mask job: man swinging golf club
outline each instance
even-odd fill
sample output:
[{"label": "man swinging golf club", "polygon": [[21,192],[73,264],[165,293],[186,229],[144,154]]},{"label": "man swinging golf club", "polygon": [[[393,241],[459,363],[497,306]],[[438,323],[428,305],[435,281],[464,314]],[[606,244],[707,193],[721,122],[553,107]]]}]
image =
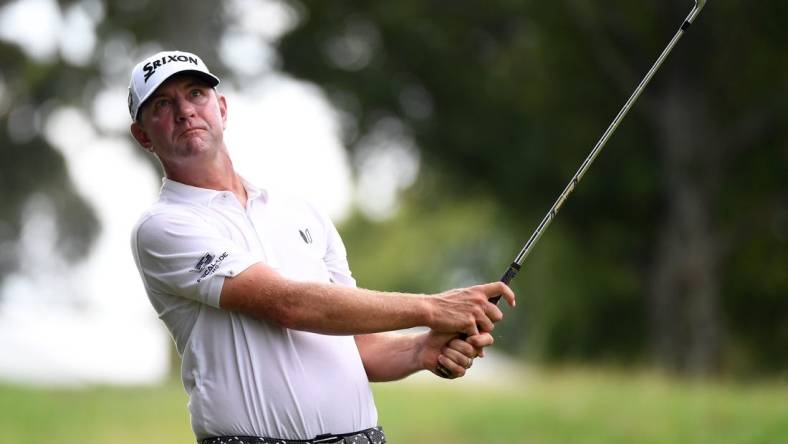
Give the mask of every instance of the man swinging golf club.
[{"label": "man swinging golf club", "polygon": [[[226,99],[213,88],[220,82],[195,54],[168,50],[141,61],[132,71],[129,98],[132,134],[141,147],[158,158],[165,173],[159,199],[140,219],[132,233],[131,248],[150,301],[172,335],[182,360],[181,376],[189,398],[192,427],[198,443],[315,443],[320,442],[385,443],[368,382],[397,380],[424,369],[435,371],[439,366],[452,377],[459,377],[493,340],[490,332],[503,313],[488,299],[500,295],[514,306],[514,293],[501,281],[432,295],[377,292],[356,288],[346,258],[345,248],[331,221],[309,204],[261,189],[236,174],[223,137],[229,111]],[[417,326],[429,327],[429,332],[407,335],[385,333]],[[458,332],[468,336],[465,341],[456,339]]]}]

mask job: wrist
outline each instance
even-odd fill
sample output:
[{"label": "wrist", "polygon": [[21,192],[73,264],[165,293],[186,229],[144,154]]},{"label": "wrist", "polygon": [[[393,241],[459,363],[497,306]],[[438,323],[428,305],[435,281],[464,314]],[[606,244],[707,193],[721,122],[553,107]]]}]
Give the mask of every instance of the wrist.
[{"label": "wrist", "polygon": [[419,325],[432,328],[437,317],[437,310],[436,297],[431,295],[419,295],[418,297],[420,301],[419,308]]},{"label": "wrist", "polygon": [[430,356],[428,344],[429,332],[412,335],[413,347],[414,352],[412,361],[412,365],[415,371],[430,370],[433,366],[431,361],[433,356]]}]

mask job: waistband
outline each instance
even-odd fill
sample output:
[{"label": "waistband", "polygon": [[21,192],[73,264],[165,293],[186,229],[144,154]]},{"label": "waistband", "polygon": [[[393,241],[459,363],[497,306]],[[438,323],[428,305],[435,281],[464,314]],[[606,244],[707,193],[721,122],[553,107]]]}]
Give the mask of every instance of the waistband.
[{"label": "waistband", "polygon": [[360,431],[342,434],[322,434],[308,440],[290,440],[277,438],[250,436],[225,436],[213,437],[202,440],[200,444],[330,444],[386,444],[386,439],[382,427],[379,426]]}]

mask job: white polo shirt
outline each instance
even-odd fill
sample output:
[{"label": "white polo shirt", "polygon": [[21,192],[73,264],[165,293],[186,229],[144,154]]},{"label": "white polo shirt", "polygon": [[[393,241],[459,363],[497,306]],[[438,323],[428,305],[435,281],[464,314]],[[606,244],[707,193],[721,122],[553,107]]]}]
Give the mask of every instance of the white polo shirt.
[{"label": "white polo shirt", "polygon": [[324,335],[288,329],[238,313],[219,309],[220,293],[225,277],[237,275],[254,263],[263,262],[288,278],[301,281],[332,282],[343,285],[355,285],[348,266],[344,245],[330,220],[307,203],[265,192],[244,181],[249,199],[245,209],[231,193],[193,187],[164,178],[159,201],[140,218],[132,233],[132,252],[151,303],[171,333],[182,358],[182,379],[189,398],[192,427],[197,439],[226,435],[268,436],[290,439],[307,439],[323,433],[345,433],[377,426],[377,414],[367,378],[353,337]]}]

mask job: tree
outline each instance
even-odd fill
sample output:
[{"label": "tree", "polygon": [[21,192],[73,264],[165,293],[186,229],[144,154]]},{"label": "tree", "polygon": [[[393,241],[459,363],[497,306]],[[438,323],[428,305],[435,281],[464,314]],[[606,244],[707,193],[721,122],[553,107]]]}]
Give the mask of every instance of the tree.
[{"label": "tree", "polygon": [[55,104],[52,99],[59,96],[55,92],[68,85],[79,75],[74,69],[59,63],[40,64],[28,60],[18,49],[0,42],[0,64],[3,68],[2,79],[3,88],[2,101],[4,106],[0,110],[0,182],[4,191],[4,197],[0,202],[0,242],[3,246],[0,256],[0,284],[7,275],[15,271],[18,263],[17,256],[25,253],[14,246],[22,228],[24,207],[32,196],[45,196],[53,205],[59,226],[58,245],[67,258],[77,258],[86,254],[98,228],[97,220],[85,202],[75,191],[66,171],[62,155],[51,147],[42,134],[43,123]]},{"label": "tree", "polygon": [[[127,75],[136,58],[129,56],[164,42],[168,46],[199,52],[210,65],[219,67],[216,44],[224,26],[221,3],[176,1],[140,3],[117,1],[93,3],[93,14],[96,21],[97,47],[92,57],[85,63],[73,63],[56,51],[52,57],[42,59],[31,58],[16,45],[0,40],[0,92],[0,182],[6,194],[0,202],[0,243],[4,246],[0,253],[0,286],[5,277],[16,270],[16,255],[21,254],[14,245],[21,232],[24,207],[33,196],[43,196],[53,205],[58,228],[58,245],[62,253],[70,262],[86,255],[100,227],[93,211],[75,189],[68,176],[63,157],[44,136],[43,129],[52,112],[63,106],[75,106],[89,111],[96,96],[107,84],[116,81],[107,66],[120,60],[129,64],[120,82],[128,82]],[[61,13],[85,6],[81,2],[60,0],[58,4]],[[196,32],[182,32],[191,28]]]},{"label": "tree", "polygon": [[[539,249],[567,249],[562,274],[550,273],[548,277],[570,281],[537,284],[564,302],[556,310],[534,305],[534,318],[555,316],[539,340],[546,356],[576,358],[613,355],[640,356],[647,350],[662,366],[692,373],[710,373],[730,364],[735,348],[744,361],[764,359],[758,342],[741,333],[759,319],[761,335],[785,323],[785,316],[765,315],[786,302],[759,296],[764,304],[745,321],[735,307],[753,294],[785,294],[788,287],[783,271],[761,265],[786,263],[784,225],[786,187],[779,182],[779,159],[785,158],[786,134],[778,123],[785,110],[785,82],[773,82],[786,74],[785,43],[776,24],[787,8],[776,0],[745,5],[723,0],[710,2],[688,35],[677,48],[561,214],[561,246],[551,231]],[[280,45],[286,71],[320,84],[341,110],[354,118],[347,140],[351,149],[383,119],[397,118],[408,128],[422,153],[424,177],[437,172],[454,199],[480,193],[492,196],[512,220],[538,220],[689,11],[692,2],[510,2],[347,2],[309,2],[301,23]],[[772,167],[749,166],[756,149],[775,162]],[[637,336],[637,325],[648,325],[648,341],[622,334],[621,323]],[[759,201],[759,219],[748,214],[746,201]],[[750,26],[730,28],[725,17],[734,17]],[[775,355],[765,360],[783,367],[786,358]],[[788,343],[784,333],[775,342],[784,348]],[[746,184],[755,180],[765,185],[756,189]],[[732,194],[728,185],[737,181],[738,191]],[[756,231],[740,229],[754,224],[762,228]],[[580,314],[572,305],[584,300]],[[752,251],[755,243],[767,251]]]}]

